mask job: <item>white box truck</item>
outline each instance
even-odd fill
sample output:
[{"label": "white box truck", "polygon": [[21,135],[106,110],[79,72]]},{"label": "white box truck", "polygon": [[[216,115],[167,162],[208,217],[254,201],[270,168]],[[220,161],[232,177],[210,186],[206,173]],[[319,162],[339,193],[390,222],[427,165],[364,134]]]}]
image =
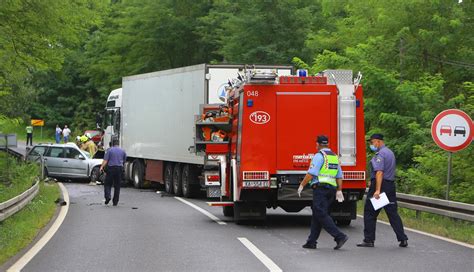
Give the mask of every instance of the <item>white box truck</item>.
[{"label": "white box truck", "polygon": [[[105,132],[103,139],[104,147],[108,147],[112,139],[119,139],[120,145],[127,153],[128,157],[125,167],[125,174],[126,180],[130,180],[136,188],[141,188],[148,182],[155,182],[164,183],[167,192],[190,197],[200,189],[199,179],[204,161],[203,157],[190,152],[190,148],[194,146],[195,136],[195,118],[200,112],[200,106],[204,104],[223,103],[219,99],[219,95],[228,83],[229,79],[236,78],[239,72],[245,69],[244,65],[217,65],[201,64],[186,67],[124,77],[122,81],[122,88],[111,92],[107,101],[105,122],[104,126]],[[275,71],[280,75],[292,75],[292,66],[279,66],[257,65],[254,67],[261,71]]]}]

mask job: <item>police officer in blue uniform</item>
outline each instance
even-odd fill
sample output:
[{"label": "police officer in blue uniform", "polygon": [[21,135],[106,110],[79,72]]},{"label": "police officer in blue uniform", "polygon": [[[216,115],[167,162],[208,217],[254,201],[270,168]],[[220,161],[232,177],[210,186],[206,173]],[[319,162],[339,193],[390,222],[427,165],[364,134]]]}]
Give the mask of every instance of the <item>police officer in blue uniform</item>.
[{"label": "police officer in blue uniform", "polygon": [[329,214],[329,210],[332,203],[335,198],[341,203],[344,199],[342,192],[342,172],[337,154],[334,154],[328,147],[328,138],[323,135],[317,136],[317,148],[319,151],[313,158],[311,165],[305,177],[299,186],[298,193],[300,197],[304,187],[310,182],[311,187],[313,191],[312,220],[311,225],[311,231],[306,243],[302,248],[316,249],[317,241],[323,227],[334,239],[336,243],[335,250],[340,249],[348,239],[348,236],[341,232],[337,227]]},{"label": "police officer in blue uniform", "polygon": [[408,247],[408,238],[405,233],[402,221],[398,213],[397,208],[396,189],[395,180],[396,162],[394,154],[389,148],[384,145],[384,138],[382,134],[372,134],[369,140],[371,144],[370,148],[373,152],[377,152],[371,160],[371,179],[370,186],[364,208],[364,241],[356,246],[362,247],[374,247],[376,225],[377,217],[381,209],[375,211],[370,200],[372,197],[379,199],[381,192],[385,193],[390,203],[384,207],[386,213],[389,219],[390,224],[395,232],[400,247]]}]

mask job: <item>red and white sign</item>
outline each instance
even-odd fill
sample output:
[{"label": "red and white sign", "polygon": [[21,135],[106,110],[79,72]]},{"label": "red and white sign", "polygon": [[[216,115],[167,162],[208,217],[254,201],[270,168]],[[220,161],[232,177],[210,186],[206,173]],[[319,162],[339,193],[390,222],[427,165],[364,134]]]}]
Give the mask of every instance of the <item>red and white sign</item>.
[{"label": "red and white sign", "polygon": [[252,113],[251,113],[249,117],[252,122],[256,124],[265,124],[269,122],[270,120],[270,116],[267,112],[263,111],[256,111]]},{"label": "red and white sign", "polygon": [[474,135],[474,125],[472,119],[463,111],[455,109],[449,109],[438,114],[433,121],[431,129],[432,138],[436,143],[439,146],[443,149],[451,152],[455,152],[464,149],[472,142]]}]

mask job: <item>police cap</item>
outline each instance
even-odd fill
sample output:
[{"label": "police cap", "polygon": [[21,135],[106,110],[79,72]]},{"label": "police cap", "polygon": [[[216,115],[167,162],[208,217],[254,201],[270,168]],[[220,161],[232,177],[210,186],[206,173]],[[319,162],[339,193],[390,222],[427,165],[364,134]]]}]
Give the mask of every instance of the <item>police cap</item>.
[{"label": "police cap", "polygon": [[369,139],[368,141],[373,140],[371,139],[384,140],[384,138],[383,134],[374,133],[376,134],[372,134]]},{"label": "police cap", "polygon": [[324,135],[320,135],[318,136],[317,137],[317,143],[325,145],[327,145],[329,141],[328,142],[328,137]]}]

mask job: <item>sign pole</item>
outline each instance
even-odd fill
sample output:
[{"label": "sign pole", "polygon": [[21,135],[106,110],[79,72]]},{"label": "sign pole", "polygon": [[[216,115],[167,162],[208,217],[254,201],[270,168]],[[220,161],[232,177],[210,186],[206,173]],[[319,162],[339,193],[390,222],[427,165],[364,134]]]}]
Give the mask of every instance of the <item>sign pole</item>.
[{"label": "sign pole", "polygon": [[41,142],[43,142],[43,126],[41,126]]},{"label": "sign pole", "polygon": [[452,152],[448,152],[448,163],[447,180],[446,198],[446,200],[450,200],[449,199],[450,183],[452,167]]}]

